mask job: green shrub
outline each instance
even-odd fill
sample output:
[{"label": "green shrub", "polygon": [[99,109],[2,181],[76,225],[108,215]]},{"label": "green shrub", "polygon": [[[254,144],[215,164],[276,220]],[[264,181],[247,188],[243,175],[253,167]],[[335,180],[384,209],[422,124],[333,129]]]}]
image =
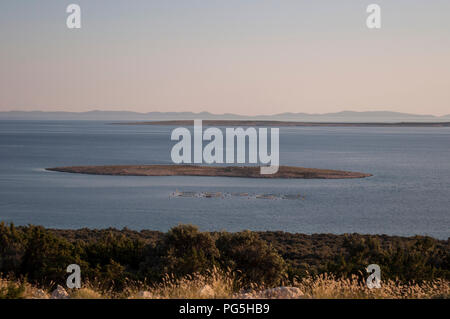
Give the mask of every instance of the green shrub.
[{"label": "green shrub", "polygon": [[[206,274],[212,269],[230,271],[244,284],[252,283],[270,285],[278,285],[285,276],[292,280],[296,277],[306,277],[323,273],[328,273],[349,278],[355,275],[364,280],[366,266],[373,263],[380,265],[383,279],[407,281],[431,281],[437,279],[450,279],[450,242],[427,237],[402,237],[379,235],[344,235],[322,234],[309,235],[278,232],[260,232],[218,233],[200,232],[197,227],[190,225],[180,225],[165,233],[157,232],[108,229],[102,230],[51,230],[35,226],[17,227],[0,222],[0,273],[12,278],[27,278],[31,283],[41,285],[64,285],[68,275],[65,270],[69,264],[78,264],[81,268],[82,283],[90,282],[107,290],[120,290],[131,282],[143,282],[147,284],[161,283],[167,274],[179,279],[194,274]],[[22,288],[16,286],[8,288],[2,287],[2,296],[19,295]]]},{"label": "green shrub", "polygon": [[276,285],[285,275],[286,265],[284,261],[272,246],[260,239],[256,233],[248,231],[244,231],[236,234],[222,233],[216,242],[217,247],[221,253],[221,261],[222,267],[237,271],[242,274],[242,280],[246,283],[252,283],[272,285]]},{"label": "green shrub", "polygon": [[0,299],[24,299],[25,297],[26,287],[26,283],[24,282],[20,282],[18,283],[10,281],[4,286],[0,287]]},{"label": "green shrub", "polygon": [[196,226],[188,225],[181,225],[171,229],[164,237],[160,245],[160,250],[161,274],[169,273],[181,277],[189,274],[198,273],[202,274],[211,269],[216,264],[216,260],[219,256],[219,252],[212,237],[209,233],[200,232]]}]

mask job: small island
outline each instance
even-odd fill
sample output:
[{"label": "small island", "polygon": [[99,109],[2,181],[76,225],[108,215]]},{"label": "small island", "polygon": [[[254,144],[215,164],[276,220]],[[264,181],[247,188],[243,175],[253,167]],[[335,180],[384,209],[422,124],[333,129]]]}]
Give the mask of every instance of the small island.
[{"label": "small island", "polygon": [[210,176],[233,177],[256,178],[275,178],[298,179],[336,179],[363,178],[373,176],[370,174],[355,172],[334,170],[298,167],[286,166],[280,166],[277,174],[260,174],[260,166],[207,166],[185,165],[110,165],[108,166],[78,166],[64,167],[46,168],[46,170],[51,171],[70,173],[101,175],[130,176]]}]

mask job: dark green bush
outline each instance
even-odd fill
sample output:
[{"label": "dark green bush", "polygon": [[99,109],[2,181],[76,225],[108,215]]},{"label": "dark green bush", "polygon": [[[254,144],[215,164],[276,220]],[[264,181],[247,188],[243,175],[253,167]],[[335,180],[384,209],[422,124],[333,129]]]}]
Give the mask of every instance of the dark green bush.
[{"label": "dark green bush", "polygon": [[0,299],[25,299],[26,283],[24,282],[17,283],[15,282],[8,282],[6,286],[0,288]]},{"label": "dark green bush", "polygon": [[248,231],[233,234],[227,233],[221,233],[216,243],[218,248],[221,253],[221,263],[223,267],[236,271],[242,274],[242,278],[245,283],[258,283],[270,285],[274,285],[278,284],[285,274],[286,265],[284,261],[273,247],[266,242],[260,239],[258,234]]},{"label": "dark green bush", "polygon": [[[121,230],[112,229],[100,230],[51,230],[35,226],[17,227],[0,223],[0,274],[13,278],[25,278],[35,284],[64,284],[68,275],[66,271],[67,266],[74,263],[80,265],[83,282],[88,281],[99,284],[106,289],[122,289],[130,281],[159,282],[167,273],[179,277],[195,273],[204,273],[216,267],[235,272],[244,284],[254,283],[272,285],[278,285],[286,275],[290,277],[329,272],[339,276],[349,276],[357,274],[364,278],[367,265],[374,263],[380,265],[383,278],[421,281],[439,278],[450,279],[450,242],[419,236],[410,238],[380,235],[341,235],[323,234],[309,235],[278,232],[262,232],[216,233],[200,232],[197,227],[190,225],[180,225],[165,233],[146,231],[138,232],[127,229]],[[20,286],[1,291],[2,296],[20,295]]]}]

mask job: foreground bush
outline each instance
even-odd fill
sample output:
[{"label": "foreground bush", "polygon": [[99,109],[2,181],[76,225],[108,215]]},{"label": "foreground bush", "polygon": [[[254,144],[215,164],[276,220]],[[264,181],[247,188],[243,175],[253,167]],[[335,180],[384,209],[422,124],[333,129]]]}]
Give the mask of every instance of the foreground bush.
[{"label": "foreground bush", "polygon": [[237,234],[224,233],[220,235],[216,243],[221,254],[222,266],[227,269],[231,269],[240,273],[242,282],[249,284],[254,283],[270,285],[277,285],[285,277],[286,263],[271,245],[260,239],[257,234],[249,231],[235,233]]},{"label": "foreground bush", "polygon": [[64,285],[67,276],[66,267],[70,264],[77,264],[81,267],[83,279],[105,289],[124,290],[130,282],[163,283],[168,274],[177,279],[192,274],[206,274],[215,269],[227,270],[240,275],[244,282],[261,284],[266,283],[276,285],[284,275],[285,263],[275,249],[259,238],[257,234],[249,232],[230,234],[212,234],[199,231],[197,227],[190,225],[182,225],[175,227],[154,242],[148,243],[138,238],[131,238],[122,233],[106,232],[94,239],[81,239],[69,240],[41,227],[31,226],[18,228],[0,223],[0,272],[16,278],[26,277],[31,283],[45,285],[51,283]]},{"label": "foreground bush", "polygon": [[[172,228],[168,233],[109,229],[103,230],[51,230],[36,226],[17,227],[0,223],[0,273],[9,278],[26,278],[32,285],[52,287],[65,284],[67,276],[66,267],[70,264],[78,264],[81,268],[83,283],[89,282],[96,290],[123,292],[129,290],[133,283],[140,283],[154,287],[159,284],[167,285],[167,278],[173,281],[220,272],[226,273],[228,278],[234,278],[232,290],[260,287],[278,287],[302,278],[317,278],[322,274],[329,274],[341,278],[357,278],[362,283],[367,275],[363,272],[368,264],[376,263],[381,266],[383,280],[390,280],[401,283],[418,282],[433,282],[441,280],[450,280],[450,242],[426,237],[412,237],[408,238],[380,235],[337,235],[327,234],[309,235],[278,232],[261,232],[217,233],[201,232],[193,225],[182,225]],[[12,288],[2,295],[21,294]]]}]

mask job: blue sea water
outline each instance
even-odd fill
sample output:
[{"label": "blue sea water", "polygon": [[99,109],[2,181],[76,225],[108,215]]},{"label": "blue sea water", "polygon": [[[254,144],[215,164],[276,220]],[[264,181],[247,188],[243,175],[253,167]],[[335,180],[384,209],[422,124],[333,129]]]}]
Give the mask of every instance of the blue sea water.
[{"label": "blue sea water", "polygon": [[[170,177],[96,176],[44,171],[46,167],[82,165],[133,164],[171,164],[170,151],[173,144],[170,140],[170,133],[173,127],[116,125],[95,121],[0,121],[0,220],[20,225],[35,224],[55,228],[120,228],[165,230],[180,223],[191,223],[199,226],[201,230],[276,230],[305,233],[361,233],[409,236],[418,234],[447,239],[450,235],[450,128],[364,127],[301,127],[280,129],[280,163],[286,165],[358,171],[374,174],[371,178],[339,180],[314,180],[258,179],[178,176]],[[177,189],[183,191],[239,192],[289,194],[302,194],[303,200],[274,200],[238,198],[174,198],[169,195]]]}]

